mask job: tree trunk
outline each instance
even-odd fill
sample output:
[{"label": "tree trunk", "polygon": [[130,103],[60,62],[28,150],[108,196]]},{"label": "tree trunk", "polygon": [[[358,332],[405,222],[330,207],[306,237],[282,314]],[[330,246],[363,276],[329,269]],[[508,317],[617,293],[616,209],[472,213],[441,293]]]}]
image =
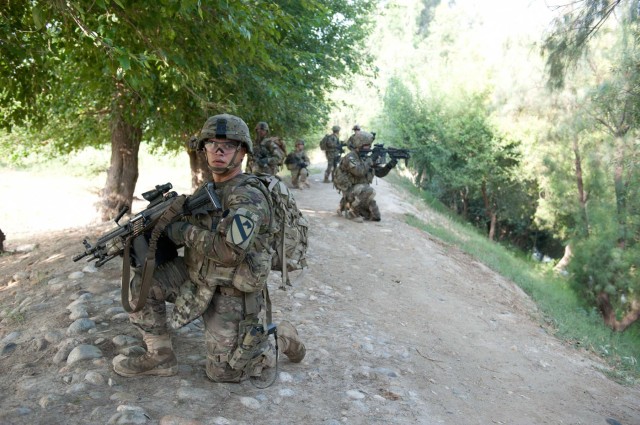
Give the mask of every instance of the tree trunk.
[{"label": "tree trunk", "polygon": [[188,150],[189,159],[191,172],[191,176],[192,188],[194,191],[203,184],[207,182],[211,181],[212,177],[211,173],[208,168],[206,161],[205,156],[197,152],[192,150]]},{"label": "tree trunk", "polygon": [[138,157],[142,134],[141,126],[127,123],[121,109],[113,112],[111,124],[111,157],[110,166],[107,173],[107,179],[102,194],[101,217],[103,221],[112,220],[124,207],[131,208],[134,192],[139,174],[138,165]]},{"label": "tree trunk", "polygon": [[586,207],[586,194],[584,190],[584,185],[583,174],[581,166],[581,158],[579,145],[577,140],[574,137],[573,144],[574,160],[575,165],[576,181],[578,192],[580,209],[580,213],[583,221],[583,228],[584,236],[587,236],[589,233],[588,219]]},{"label": "tree trunk", "polygon": [[0,228],[0,253],[2,253],[4,252],[4,248],[3,244],[6,239],[5,235]]},{"label": "tree trunk", "polygon": [[634,299],[631,303],[631,309],[621,320],[617,320],[614,308],[611,304],[607,293],[602,292],[597,295],[597,303],[603,317],[605,324],[615,331],[622,332],[640,318],[640,302]]},{"label": "tree trunk", "polygon": [[619,224],[621,228],[620,231],[620,236],[619,245],[623,248],[625,247],[627,235],[626,234],[626,200],[627,192],[624,180],[625,150],[624,141],[623,137],[616,137],[616,148],[614,164],[614,187],[616,199],[616,204]]},{"label": "tree trunk", "polygon": [[554,268],[554,270],[559,271],[567,270],[566,269],[570,262],[572,255],[571,245],[567,244],[565,247],[563,256]]},{"label": "tree trunk", "polygon": [[486,182],[483,181],[481,188],[482,195],[485,207],[486,214],[490,221],[489,236],[489,240],[493,241],[495,237],[496,228],[497,220],[497,215],[493,203],[490,198],[487,191],[486,186]]},{"label": "tree trunk", "polygon": [[465,189],[460,191],[460,195],[462,204],[462,208],[461,215],[465,218],[463,219],[468,220],[468,187],[465,187]]}]

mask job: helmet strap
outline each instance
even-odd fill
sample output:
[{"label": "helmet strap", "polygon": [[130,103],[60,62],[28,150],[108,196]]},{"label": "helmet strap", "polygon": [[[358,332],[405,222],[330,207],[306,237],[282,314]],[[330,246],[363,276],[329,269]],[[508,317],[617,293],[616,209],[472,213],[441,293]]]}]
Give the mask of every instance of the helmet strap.
[{"label": "helmet strap", "polygon": [[242,146],[241,143],[234,153],[233,156],[229,162],[226,167],[216,167],[209,165],[208,158],[206,153],[203,149],[203,153],[205,156],[209,170],[214,173],[219,173],[221,174],[229,171],[237,166],[241,165],[241,162],[236,163],[237,156]]}]

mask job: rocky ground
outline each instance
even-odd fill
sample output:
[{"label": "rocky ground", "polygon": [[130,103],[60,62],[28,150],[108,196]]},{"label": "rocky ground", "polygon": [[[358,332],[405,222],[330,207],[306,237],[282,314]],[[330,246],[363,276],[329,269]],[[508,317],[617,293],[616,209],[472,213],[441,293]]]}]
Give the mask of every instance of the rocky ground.
[{"label": "rocky ground", "polygon": [[[383,217],[380,223],[355,223],[335,215],[339,195],[315,173],[310,190],[295,191],[296,200],[311,222],[308,270],[296,274],[293,289],[278,291],[279,275],[273,272],[269,283],[277,321],[287,318],[296,325],[307,347],[307,356],[299,365],[280,358],[277,382],[265,390],[251,384],[216,384],[207,379],[203,370],[204,352],[201,323],[195,322],[172,335],[181,368],[174,377],[121,378],[111,370],[111,360],[118,354],[138,351],[142,342],[119,303],[120,259],[97,269],[87,262],[72,263],[71,257],[82,250],[83,236],[97,237],[113,225],[90,225],[85,211],[72,222],[87,224],[76,228],[49,218],[42,227],[21,233],[17,240],[7,232],[10,255],[0,256],[0,424],[151,424],[174,425],[219,424],[585,424],[640,425],[640,388],[622,386],[606,377],[607,367],[597,358],[560,342],[542,327],[535,306],[517,286],[451,246],[403,223],[407,212],[428,221],[436,217],[408,196],[380,179],[375,186]],[[8,212],[9,205],[3,204],[0,225],[10,229],[8,221],[22,222],[26,216]],[[76,205],[93,205],[95,192],[79,190]],[[34,214],[50,218],[51,203]],[[21,189],[29,190],[29,182],[21,181]]]}]

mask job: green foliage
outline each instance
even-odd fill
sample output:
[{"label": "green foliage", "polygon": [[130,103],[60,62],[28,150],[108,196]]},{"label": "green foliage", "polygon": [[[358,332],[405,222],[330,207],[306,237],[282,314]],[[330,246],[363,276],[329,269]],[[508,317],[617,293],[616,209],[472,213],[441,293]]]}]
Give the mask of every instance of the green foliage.
[{"label": "green foliage", "polygon": [[11,1],[0,13],[0,38],[11,42],[1,44],[0,73],[0,126],[10,130],[19,125],[37,136],[30,139],[37,143],[44,138],[62,154],[88,146],[98,146],[109,141],[111,117],[115,114],[123,115],[129,123],[144,130],[144,139],[157,146],[180,149],[188,137],[197,131],[208,115],[221,112],[237,113],[248,121],[267,120],[279,135],[298,134],[314,127],[318,117],[327,114],[330,100],[325,93],[338,84],[336,78],[367,71],[370,58],[358,50],[370,29],[369,16],[375,3],[368,0],[346,1],[342,0],[293,2],[285,1],[181,1],[177,0],[136,2],[128,0],[112,1],[47,2]]},{"label": "green foliage", "polygon": [[[543,51],[547,56],[548,85],[556,89],[564,88],[566,73],[573,68],[588,49],[588,42],[604,27],[606,22],[616,9],[622,9],[622,14],[634,21],[637,17],[636,2],[621,0],[608,1],[592,0],[583,0],[576,2],[571,2],[558,7],[560,13],[553,23],[554,28],[546,38],[543,45]],[[619,7],[625,3],[627,7]]]},{"label": "green foliage", "polygon": [[7,320],[12,324],[17,325],[21,325],[25,323],[26,322],[26,318],[24,313],[16,310],[14,310],[7,315]]},{"label": "green foliage", "polygon": [[[600,167],[601,173],[594,173],[588,184],[591,200],[587,205],[586,214],[588,218],[587,232],[579,234],[574,238],[574,257],[571,265],[574,287],[585,297],[595,304],[596,297],[603,292],[609,295],[611,303],[619,320],[631,310],[631,301],[637,300],[640,292],[640,283],[638,279],[638,270],[640,266],[640,246],[638,239],[640,232],[640,223],[637,216],[640,211],[640,197],[636,190],[640,179],[640,171],[636,164],[627,164],[624,175],[625,197],[624,202],[618,202],[613,177],[615,164],[609,165],[600,162],[594,167]],[[630,158],[636,157],[632,154]]]},{"label": "green foliage", "polygon": [[482,227],[488,226],[490,214],[497,213],[500,217],[503,235],[525,245],[529,244],[527,236],[534,212],[531,200],[536,188],[534,183],[519,177],[518,172],[521,159],[519,143],[502,137],[491,122],[485,94],[467,94],[463,92],[447,96],[437,93],[423,97],[413,94],[418,90],[412,90],[400,80],[394,79],[390,83],[385,99],[384,114],[389,132],[384,134],[385,138],[394,144],[403,145],[413,150],[411,166],[416,171],[416,184],[428,191],[449,207]]}]

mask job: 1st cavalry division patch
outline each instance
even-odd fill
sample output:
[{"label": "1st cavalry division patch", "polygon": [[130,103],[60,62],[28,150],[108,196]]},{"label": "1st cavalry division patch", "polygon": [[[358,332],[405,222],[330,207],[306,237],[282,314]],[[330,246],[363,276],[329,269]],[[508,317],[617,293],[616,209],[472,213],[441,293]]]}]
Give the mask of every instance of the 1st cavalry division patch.
[{"label": "1st cavalry division patch", "polygon": [[229,231],[227,233],[227,241],[243,249],[247,248],[252,238],[256,226],[253,214],[243,208],[240,208],[233,217]]}]

